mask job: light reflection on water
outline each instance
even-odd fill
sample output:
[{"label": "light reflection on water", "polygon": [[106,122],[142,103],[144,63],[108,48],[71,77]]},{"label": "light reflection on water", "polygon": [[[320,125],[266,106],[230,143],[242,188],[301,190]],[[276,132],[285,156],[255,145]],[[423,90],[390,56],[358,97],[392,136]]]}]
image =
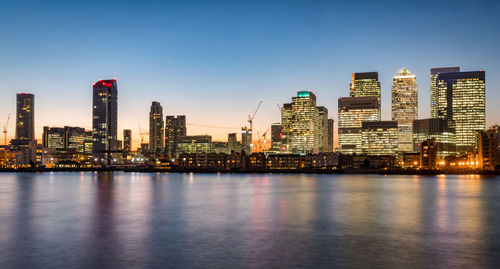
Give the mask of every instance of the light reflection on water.
[{"label": "light reflection on water", "polygon": [[124,173],[13,173],[0,175],[0,268],[66,268],[70,267],[95,268],[181,267],[188,268],[276,268],[364,267],[419,268],[439,267],[500,268],[500,178],[477,176],[444,176],[314,175],[284,175]]}]

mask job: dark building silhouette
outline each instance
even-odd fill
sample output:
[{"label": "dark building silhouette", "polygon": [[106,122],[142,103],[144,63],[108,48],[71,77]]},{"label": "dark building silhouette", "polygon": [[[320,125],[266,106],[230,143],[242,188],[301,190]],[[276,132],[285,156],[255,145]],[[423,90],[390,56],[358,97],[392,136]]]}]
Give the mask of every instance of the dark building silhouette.
[{"label": "dark building silhouette", "polygon": [[132,137],[131,130],[129,129],[124,129],[123,132],[123,150],[126,152],[130,152],[132,147]]},{"label": "dark building silhouette", "polygon": [[117,83],[115,78],[111,80],[100,80],[93,84],[93,157],[101,160],[98,161],[103,161],[103,159],[106,155],[106,152],[112,151],[118,149],[117,140]]},{"label": "dark building silhouette", "polygon": [[15,138],[18,139],[34,140],[35,137],[34,132],[34,94],[24,93],[18,93],[16,99],[16,129]]},{"label": "dark building silhouette", "polygon": [[163,152],[164,135],[164,131],[163,110],[161,104],[153,101],[151,107],[149,117],[149,138],[150,150],[152,153],[159,154]]}]

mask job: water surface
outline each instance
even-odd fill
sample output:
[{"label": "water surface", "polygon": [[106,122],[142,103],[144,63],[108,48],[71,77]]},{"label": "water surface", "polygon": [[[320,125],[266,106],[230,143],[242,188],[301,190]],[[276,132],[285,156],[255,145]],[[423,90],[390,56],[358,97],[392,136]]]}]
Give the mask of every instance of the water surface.
[{"label": "water surface", "polygon": [[311,175],[219,174],[90,173],[0,173],[0,268],[332,268],[404,268],[500,268],[500,177],[458,176]]}]

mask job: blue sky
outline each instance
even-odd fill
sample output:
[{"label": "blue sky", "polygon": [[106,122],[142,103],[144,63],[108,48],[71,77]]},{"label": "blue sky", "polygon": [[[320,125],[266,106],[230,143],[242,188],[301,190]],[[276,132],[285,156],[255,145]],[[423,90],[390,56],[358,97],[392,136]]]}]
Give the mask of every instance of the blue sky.
[{"label": "blue sky", "polygon": [[[392,78],[400,68],[406,67],[416,75],[419,88],[419,117],[429,117],[429,67],[460,66],[462,70],[485,70],[487,83],[487,125],[499,122],[500,53],[500,3],[493,1],[347,1],[341,3],[330,1],[12,1],[0,0],[0,122],[4,122],[9,113],[15,114],[15,92],[31,92],[36,94],[36,136],[41,137],[42,126],[79,126],[91,128],[91,85],[98,79],[117,78],[119,90],[119,129],[131,128],[137,141],[138,124],[147,130],[150,101],[158,101],[164,106],[164,114],[186,114],[189,122],[230,128],[205,128],[193,125],[188,127],[188,134],[213,134],[215,139],[225,139],[227,132],[237,132],[262,97],[264,102],[254,122],[255,129],[262,133],[280,118],[276,102],[288,102],[297,90],[311,89],[318,97],[318,104],[328,107],[331,117],[336,118],[338,96],[347,96],[352,72],[378,71],[382,86],[382,119],[390,119],[390,95]],[[9,135],[13,135],[13,120],[9,126]]]}]

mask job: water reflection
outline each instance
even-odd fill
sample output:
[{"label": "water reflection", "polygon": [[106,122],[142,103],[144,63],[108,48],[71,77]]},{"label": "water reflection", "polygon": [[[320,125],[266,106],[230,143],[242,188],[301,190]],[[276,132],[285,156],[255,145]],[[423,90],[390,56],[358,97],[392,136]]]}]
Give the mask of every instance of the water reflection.
[{"label": "water reflection", "polygon": [[5,174],[0,181],[0,268],[49,267],[168,268],[276,268],[305,267],[311,268],[350,267],[379,267],[402,268],[499,267],[500,243],[500,179],[475,176],[449,176],[441,175],[433,177],[358,175],[259,175],[136,173],[71,173],[27,174]]}]

